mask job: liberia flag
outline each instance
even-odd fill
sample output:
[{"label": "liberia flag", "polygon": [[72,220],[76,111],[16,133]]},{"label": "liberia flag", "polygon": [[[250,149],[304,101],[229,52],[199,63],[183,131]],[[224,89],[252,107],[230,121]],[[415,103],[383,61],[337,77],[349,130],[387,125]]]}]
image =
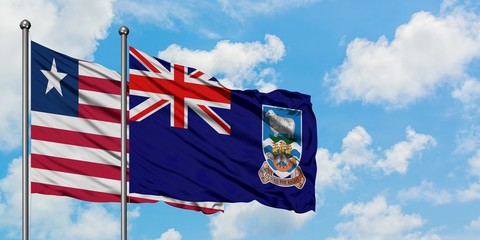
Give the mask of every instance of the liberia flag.
[{"label": "liberia flag", "polygon": [[268,93],[262,93],[256,90],[231,90],[221,85],[217,79],[197,69],[155,58],[130,46],[130,83],[129,87],[130,101],[130,192],[144,194],[166,196],[187,201],[240,202],[257,201],[268,206],[291,210],[301,213],[315,209],[315,184],[316,168],[315,155],[317,147],[316,123],[309,96],[301,93],[278,90]]},{"label": "liberia flag", "polygon": [[[47,48],[32,41],[31,86],[31,189],[32,193],[73,197],[82,200],[94,202],[120,202],[121,168],[121,100],[120,74],[95,63],[75,59]],[[128,194],[128,201],[133,203],[154,202],[162,200],[174,206],[211,213],[223,210],[223,205],[211,202],[196,202],[180,201],[166,197],[135,194]]]}]

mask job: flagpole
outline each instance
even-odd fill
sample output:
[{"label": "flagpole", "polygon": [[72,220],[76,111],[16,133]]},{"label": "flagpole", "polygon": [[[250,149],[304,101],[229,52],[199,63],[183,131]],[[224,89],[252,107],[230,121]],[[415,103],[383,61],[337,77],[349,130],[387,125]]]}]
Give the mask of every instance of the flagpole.
[{"label": "flagpole", "polygon": [[29,217],[30,195],[30,188],[29,169],[30,165],[29,156],[29,127],[28,123],[29,101],[29,30],[32,24],[27,20],[21,20],[20,27],[22,30],[22,98],[22,167],[22,240],[29,240]]},{"label": "flagpole", "polygon": [[126,26],[123,26],[119,29],[119,33],[121,37],[121,127],[121,192],[121,240],[127,240],[127,178],[126,174],[127,162],[127,37],[129,30]]}]

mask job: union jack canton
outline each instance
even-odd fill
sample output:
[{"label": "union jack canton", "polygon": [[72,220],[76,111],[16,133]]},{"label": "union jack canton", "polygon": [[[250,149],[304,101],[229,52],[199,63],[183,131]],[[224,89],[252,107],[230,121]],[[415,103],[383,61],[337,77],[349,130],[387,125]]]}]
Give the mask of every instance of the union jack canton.
[{"label": "union jack canton", "polygon": [[213,107],[225,109],[230,109],[230,90],[221,86],[219,82],[213,77],[193,68],[167,62],[150,56],[130,46],[130,56],[136,59],[141,65],[134,69],[130,68],[130,95],[147,98],[143,102],[130,109],[130,121],[141,121],[166,106],[170,106],[170,126],[178,128],[188,129],[188,109],[190,108],[196,113],[211,127],[220,134],[230,135],[231,131],[231,126],[210,108]]}]

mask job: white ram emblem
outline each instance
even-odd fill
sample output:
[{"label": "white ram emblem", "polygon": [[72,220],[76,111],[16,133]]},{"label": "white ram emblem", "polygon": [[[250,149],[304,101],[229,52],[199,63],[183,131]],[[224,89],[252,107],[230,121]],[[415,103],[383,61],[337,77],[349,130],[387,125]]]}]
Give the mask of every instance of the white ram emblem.
[{"label": "white ram emblem", "polygon": [[280,116],[276,115],[274,111],[269,109],[265,115],[269,120],[269,124],[270,128],[273,132],[275,137],[277,137],[279,132],[280,133],[286,135],[290,138],[293,137],[295,130],[295,123],[294,119]]}]

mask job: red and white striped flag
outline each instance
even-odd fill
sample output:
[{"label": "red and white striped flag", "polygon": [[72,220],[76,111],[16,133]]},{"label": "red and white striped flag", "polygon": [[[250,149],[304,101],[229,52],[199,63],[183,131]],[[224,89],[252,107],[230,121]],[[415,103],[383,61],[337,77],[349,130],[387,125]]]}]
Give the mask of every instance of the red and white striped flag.
[{"label": "red and white striped flag", "polygon": [[[119,74],[100,65],[90,62],[75,59],[32,42],[31,125],[31,189],[32,193],[73,197],[82,200],[94,202],[120,202],[121,160],[120,153],[121,149],[120,96],[121,92]],[[223,204],[212,202],[187,202],[165,197],[129,194],[127,201],[137,203],[163,201],[177,207],[200,211],[208,214],[223,211]]]}]

